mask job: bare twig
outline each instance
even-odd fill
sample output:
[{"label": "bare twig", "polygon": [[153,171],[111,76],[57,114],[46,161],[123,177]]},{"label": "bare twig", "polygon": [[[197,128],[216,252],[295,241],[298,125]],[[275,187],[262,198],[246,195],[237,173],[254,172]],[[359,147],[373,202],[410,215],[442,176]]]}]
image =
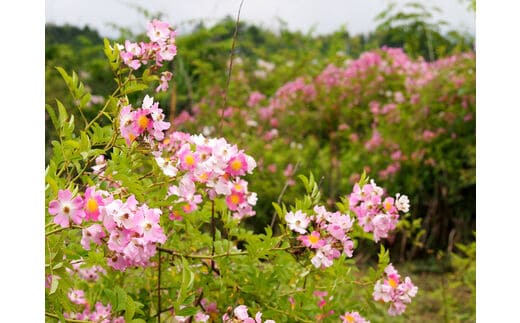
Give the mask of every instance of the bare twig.
[{"label": "bare twig", "polygon": [[227,75],[226,86],[224,96],[224,100],[220,118],[220,122],[218,132],[220,138],[222,135],[222,129],[224,117],[224,112],[227,107],[227,98],[229,87],[232,72],[234,52],[237,38],[241,11],[244,0],[242,0],[239,7],[233,38],[229,59],[228,76]]}]

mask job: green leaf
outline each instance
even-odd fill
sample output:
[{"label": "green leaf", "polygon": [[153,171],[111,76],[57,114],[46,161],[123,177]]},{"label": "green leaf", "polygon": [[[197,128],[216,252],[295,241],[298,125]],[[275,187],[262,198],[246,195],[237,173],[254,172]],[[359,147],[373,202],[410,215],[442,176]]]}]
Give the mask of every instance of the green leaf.
[{"label": "green leaf", "polygon": [[46,104],[45,107],[47,112],[50,117],[54,127],[58,132],[60,128],[58,119],[54,110],[51,105]]},{"label": "green leaf", "polygon": [[179,316],[191,316],[195,315],[198,311],[200,309],[193,307],[186,307],[182,309],[181,308],[178,312],[174,313]]},{"label": "green leaf", "polygon": [[58,281],[58,279],[61,277],[54,275],[52,275],[51,278],[51,287],[49,293],[49,295],[51,295],[56,292],[57,289],[59,284]]},{"label": "green leaf", "polygon": [[140,318],[135,318],[137,319],[134,319],[128,323],[147,323],[146,321]]},{"label": "green leaf", "polygon": [[65,124],[67,119],[68,119],[68,115],[66,109],[62,103],[57,99],[56,98],[57,107],[58,105],[59,117],[59,123],[60,127],[64,125],[62,124]]},{"label": "green leaf", "polygon": [[132,298],[128,295],[127,294],[126,303],[125,316],[124,314],[125,321],[128,321],[132,319],[135,313],[136,307],[136,306]]},{"label": "green leaf", "polygon": [[117,295],[117,306],[115,310],[115,311],[119,311],[124,310],[127,304],[127,297],[126,293],[123,289],[118,286],[116,286],[115,289],[115,291]]}]

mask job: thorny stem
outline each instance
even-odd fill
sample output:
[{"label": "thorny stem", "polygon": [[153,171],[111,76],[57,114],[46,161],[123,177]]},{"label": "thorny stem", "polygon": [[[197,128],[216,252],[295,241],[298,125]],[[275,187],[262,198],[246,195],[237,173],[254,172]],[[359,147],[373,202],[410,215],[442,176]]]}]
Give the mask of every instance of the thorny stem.
[{"label": "thorny stem", "polygon": [[220,118],[220,122],[218,132],[220,138],[222,135],[222,129],[224,117],[224,112],[227,107],[227,98],[229,87],[232,72],[233,62],[234,51],[238,34],[238,30],[240,18],[241,11],[244,0],[242,0],[239,7],[233,38],[229,61],[228,75],[226,81],[226,87],[224,95],[224,101],[222,109]]}]

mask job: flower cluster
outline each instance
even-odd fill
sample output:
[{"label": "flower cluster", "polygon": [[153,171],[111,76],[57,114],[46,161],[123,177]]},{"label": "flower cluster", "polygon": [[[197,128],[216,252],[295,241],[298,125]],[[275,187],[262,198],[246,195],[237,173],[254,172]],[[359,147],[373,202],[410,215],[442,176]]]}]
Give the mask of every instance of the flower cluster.
[{"label": "flower cluster", "polygon": [[409,201],[406,195],[397,194],[395,199],[391,197],[387,197],[383,199],[383,189],[375,184],[373,180],[368,184],[366,184],[361,187],[356,183],[352,192],[349,197],[349,204],[350,210],[354,212],[357,217],[360,224],[365,232],[373,232],[375,242],[377,242],[382,238],[388,237],[388,233],[396,227],[399,217],[399,211],[404,212],[408,212],[409,208]]},{"label": "flower cluster", "polygon": [[155,61],[156,66],[162,66],[162,61],[171,61],[177,55],[177,49],[175,43],[176,32],[172,28],[167,22],[160,21],[156,19],[148,23],[147,32],[150,42],[146,43],[142,42],[138,43],[134,43],[127,40],[126,39],[124,47],[119,53],[124,64],[135,70],[139,69],[142,65],[146,65],[150,61]]},{"label": "flower cluster", "polygon": [[130,104],[123,106],[119,115],[119,123],[121,135],[125,139],[127,144],[130,145],[139,136],[143,135],[145,141],[150,142],[154,139],[159,141],[164,139],[164,131],[170,128],[170,123],[164,121],[165,116],[162,109],[159,108],[159,103],[154,101],[152,97],[146,95],[141,108],[134,110]]},{"label": "flower cluster", "polygon": [[248,191],[248,182],[240,177],[251,173],[256,166],[255,160],[250,156],[246,154],[235,145],[230,145],[224,138],[206,138],[202,135],[191,135],[180,132],[174,132],[159,145],[159,150],[153,153],[158,165],[167,176],[179,178],[178,185],[170,185],[168,193],[178,197],[177,202],[181,204],[182,209],[185,213],[189,213],[197,209],[197,205],[202,202],[202,196],[197,189],[197,185],[202,187],[203,193],[207,193],[209,198],[213,200],[218,197],[223,197],[229,210],[233,211],[233,217],[238,220],[256,214],[252,208],[256,204],[257,198],[256,193]]},{"label": "flower cluster", "polygon": [[112,307],[109,303],[105,306],[100,302],[96,303],[93,311],[91,311],[90,305],[84,298],[84,291],[80,290],[71,290],[68,294],[69,299],[74,303],[85,306],[84,311],[77,313],[74,312],[66,313],[63,315],[66,319],[87,321],[99,323],[125,323],[125,319],[121,316],[117,317],[112,317]]},{"label": "flower cluster", "polygon": [[98,265],[95,265],[91,267],[81,267],[85,263],[82,258],[71,262],[72,269],[66,268],[67,272],[71,275],[75,275],[76,274],[82,279],[89,282],[94,282],[98,280],[101,274],[106,275],[106,270],[102,267]]},{"label": "flower cluster", "polygon": [[329,212],[322,206],[314,206],[315,215],[309,216],[301,211],[289,212],[285,215],[285,219],[290,229],[300,234],[297,239],[305,246],[312,249],[315,249],[316,253],[311,260],[312,264],[317,268],[331,267],[334,259],[339,258],[342,252],[349,257],[352,257],[354,243],[347,234],[352,228],[354,221],[350,217],[339,212]]},{"label": "flower cluster", "polygon": [[240,305],[234,309],[231,316],[227,313],[223,315],[222,320],[225,323],[241,322],[246,323],[275,323],[275,320],[269,320],[262,321],[262,312],[257,312],[254,318],[250,317],[248,313],[248,308],[244,305]]},{"label": "flower cluster", "polygon": [[342,321],[342,323],[369,323],[371,322],[367,320],[361,316],[358,312],[354,311],[350,312],[347,312],[344,314],[340,316],[340,318]]},{"label": "flower cluster", "polygon": [[381,301],[385,303],[391,303],[390,307],[388,310],[389,315],[394,316],[402,314],[406,308],[406,304],[411,303],[411,298],[415,296],[419,288],[414,285],[409,277],[406,277],[402,282],[400,276],[390,263],[385,269],[385,278],[377,281],[374,287],[373,297],[375,301]]},{"label": "flower cluster", "polygon": [[91,244],[102,245],[105,241],[111,254],[107,262],[111,267],[123,271],[130,266],[147,266],[149,259],[156,253],[156,243],[164,243],[167,239],[159,223],[162,211],[156,208],[151,209],[146,204],[140,205],[132,194],[125,202],[114,198],[109,192],[98,190],[94,187],[88,187],[83,198],[79,196],[74,198],[69,190],[59,190],[58,200],[54,200],[49,203],[49,213],[55,215],[54,222],[65,228],[69,227],[71,219],[75,224],[80,224],[84,221],[90,221],[95,223],[82,229],[82,235],[81,244],[86,250],[90,250]]}]

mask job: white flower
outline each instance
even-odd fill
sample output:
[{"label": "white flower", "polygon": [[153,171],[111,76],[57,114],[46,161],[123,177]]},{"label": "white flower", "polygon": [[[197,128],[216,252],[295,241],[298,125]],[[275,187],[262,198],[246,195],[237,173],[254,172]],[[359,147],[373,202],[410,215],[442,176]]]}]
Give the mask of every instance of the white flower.
[{"label": "white flower", "polygon": [[409,206],[410,206],[409,202],[409,198],[405,195],[400,195],[400,193],[397,193],[396,195],[395,204],[396,208],[400,211],[405,212],[405,213],[409,211]]},{"label": "white flower", "polygon": [[303,213],[299,210],[295,212],[297,213],[289,212],[287,213],[285,217],[290,229],[301,234],[305,234],[306,233],[306,229],[309,224],[310,220],[305,213]]}]

